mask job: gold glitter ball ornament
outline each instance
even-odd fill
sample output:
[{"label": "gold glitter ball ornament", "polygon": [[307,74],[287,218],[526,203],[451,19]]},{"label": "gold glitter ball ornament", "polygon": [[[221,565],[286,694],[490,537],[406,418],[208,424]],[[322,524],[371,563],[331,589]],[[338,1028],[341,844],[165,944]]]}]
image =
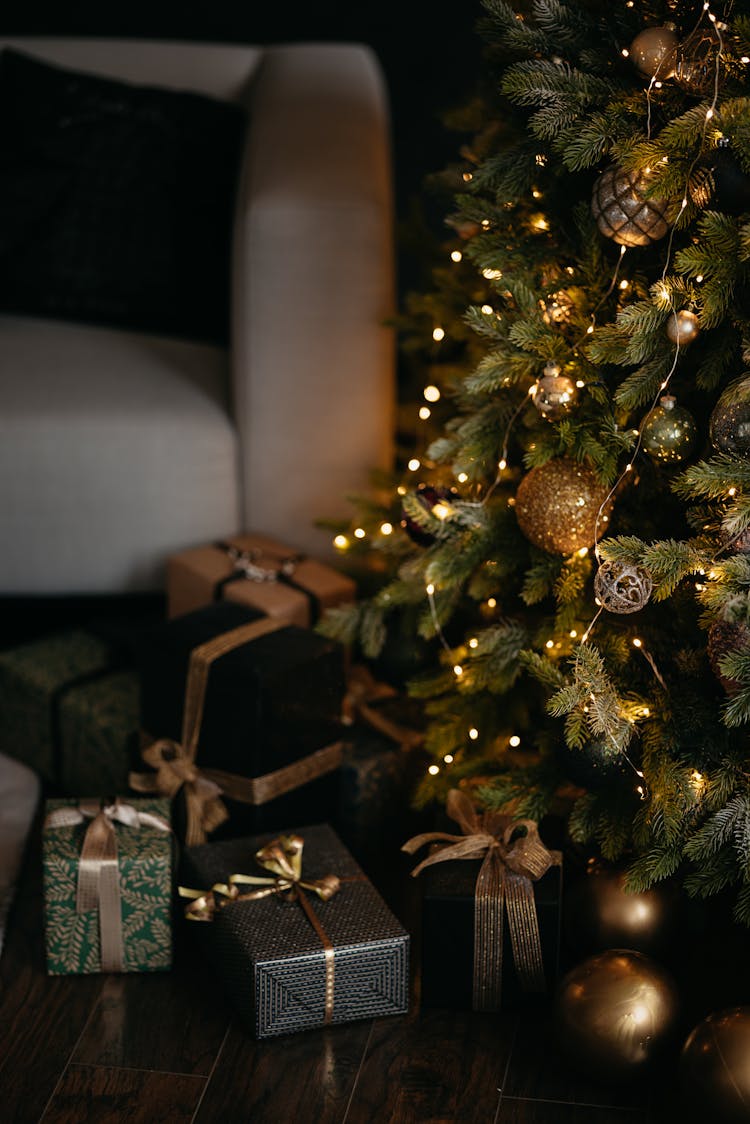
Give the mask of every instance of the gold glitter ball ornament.
[{"label": "gold glitter ball ornament", "polygon": [[663,237],[669,228],[666,216],[666,202],[660,199],[644,197],[648,185],[645,173],[628,172],[617,166],[611,166],[601,173],[594,185],[591,204],[592,214],[602,234],[627,247],[645,246]]},{"label": "gold glitter ball ornament", "polygon": [[589,958],[572,969],[563,979],[556,1000],[557,1027],[560,1044],[575,1065],[597,1076],[619,1079],[632,1078],[652,1062],[674,1029],[678,1012],[678,992],[671,978],[663,968],[644,954],[632,950],[610,949]]},{"label": "gold glitter ball ornament", "polygon": [[600,565],[594,580],[594,593],[599,602],[607,611],[618,614],[628,614],[639,611],[648,603],[653,587],[652,577],[644,567],[615,561],[606,561]]},{"label": "gold glitter ball ornament", "polygon": [[638,34],[632,42],[629,52],[631,59],[639,71],[645,76],[661,80],[670,79],[674,74],[675,56],[678,45],[678,39],[674,31],[669,26],[648,28]]},{"label": "gold glitter ball ornament", "polygon": [[603,535],[607,528],[612,504],[607,490],[588,467],[568,458],[557,458],[530,470],[522,479],[515,498],[515,511],[521,531],[532,544],[551,553],[566,556],[578,550],[592,546],[596,540],[597,519],[600,509],[604,506],[599,517],[599,536]]},{"label": "gold glitter ball ornament", "polygon": [[660,400],[660,404],[652,409],[646,416],[641,425],[641,437],[642,447],[654,461],[666,464],[675,464],[684,460],[692,451],[698,432],[696,422],[688,410],[675,404],[677,399],[670,395],[663,395]]}]

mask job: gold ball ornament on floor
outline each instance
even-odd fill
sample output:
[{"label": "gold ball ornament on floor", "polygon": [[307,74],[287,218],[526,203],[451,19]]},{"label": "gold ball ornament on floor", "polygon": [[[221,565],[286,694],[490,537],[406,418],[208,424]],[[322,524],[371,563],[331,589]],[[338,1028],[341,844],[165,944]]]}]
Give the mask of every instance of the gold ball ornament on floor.
[{"label": "gold ball ornament on floor", "polygon": [[746,374],[744,377],[727,387],[718,400],[710,417],[709,428],[711,442],[718,451],[745,457],[750,456],[750,375]]},{"label": "gold ball ornament on floor", "polygon": [[616,561],[605,561],[599,567],[594,579],[594,593],[600,605],[610,612],[623,615],[639,611],[648,603],[653,587],[652,577],[644,567]]},{"label": "gold ball ornament on floor", "polygon": [[609,949],[584,961],[569,972],[562,981],[556,999],[556,1019],[559,1041],[572,1063],[583,1070],[609,1080],[632,1078],[639,1074],[654,1060],[674,1029],[678,1008],[677,990],[669,974],[654,961],[635,950]]},{"label": "gold ball ornament on floor", "polygon": [[566,415],[574,405],[577,391],[574,381],[562,373],[559,365],[550,360],[546,365],[542,374],[535,385],[532,399],[535,407],[541,416],[550,421],[558,420]]},{"label": "gold ball ornament on floor", "polygon": [[611,166],[601,173],[594,185],[591,204],[592,214],[602,234],[627,247],[645,246],[662,238],[669,228],[665,201],[655,198],[646,198],[645,192],[649,184],[644,173],[628,172],[617,166]]},{"label": "gold ball ornament on floor", "polygon": [[693,1114],[692,1119],[718,1124],[737,1124],[750,1120],[750,1006],[732,1008],[711,1014],[695,1027],[685,1042],[680,1056],[679,1073],[681,1092],[684,1105]]},{"label": "gold ball ornament on floor", "polygon": [[639,71],[645,76],[665,81],[674,75],[675,56],[679,41],[673,29],[666,26],[645,29],[637,35],[630,46],[629,53],[631,59]]},{"label": "gold ball ornament on floor", "polygon": [[659,404],[648,413],[641,424],[641,443],[644,450],[654,461],[667,465],[680,463],[689,456],[694,446],[698,432],[696,422],[688,410],[677,405],[675,396],[663,395]]},{"label": "gold ball ornament on floor", "polygon": [[521,480],[515,499],[515,511],[521,531],[532,544],[548,552],[567,556],[578,550],[592,546],[596,539],[596,525],[598,512],[605,505],[599,520],[599,536],[603,535],[607,528],[612,504],[606,488],[589,468],[569,458],[556,458],[532,469]]},{"label": "gold ball ornament on floor", "polygon": [[685,347],[696,339],[700,331],[700,325],[698,317],[692,310],[683,309],[676,312],[671,313],[667,321],[665,330],[668,338],[674,343],[681,347]]},{"label": "gold ball ornament on floor", "polygon": [[669,946],[674,935],[676,924],[676,890],[670,885],[661,883],[644,892],[630,893],[625,890],[626,870],[592,861],[585,873],[566,893],[564,918],[566,943],[571,953],[582,956],[615,947],[625,948],[654,956]]}]

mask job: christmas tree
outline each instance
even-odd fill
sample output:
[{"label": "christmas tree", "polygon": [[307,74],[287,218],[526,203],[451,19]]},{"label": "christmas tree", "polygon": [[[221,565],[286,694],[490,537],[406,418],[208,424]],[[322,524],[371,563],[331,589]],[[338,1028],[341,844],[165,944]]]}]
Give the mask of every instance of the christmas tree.
[{"label": "christmas tree", "polygon": [[397,635],[415,637],[407,690],[424,703],[429,767],[415,799],[440,800],[460,782],[484,806],[539,820],[551,811],[564,814],[572,841],[595,845],[606,859],[627,858],[634,890],[677,875],[689,894],[706,897],[733,886],[736,918],[750,924],[750,317],[750,11],[745,3],[537,1],[519,11],[501,0],[484,0],[479,29],[486,47],[478,95],[455,118],[471,135],[442,181],[456,185],[430,290],[406,300],[402,352],[425,386],[418,440],[386,498],[369,497],[337,543],[348,556],[369,560],[376,581],[356,607],[329,613],[323,627],[375,662]]}]

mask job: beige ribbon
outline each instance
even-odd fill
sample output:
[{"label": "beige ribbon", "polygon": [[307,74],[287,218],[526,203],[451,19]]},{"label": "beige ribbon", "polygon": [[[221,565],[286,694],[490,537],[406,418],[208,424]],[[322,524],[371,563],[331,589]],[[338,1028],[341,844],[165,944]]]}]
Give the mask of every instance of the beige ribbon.
[{"label": "beige ribbon", "polygon": [[[329,901],[341,888],[341,878],[331,873],[318,880],[306,881],[302,879],[302,855],[305,840],[298,835],[287,835],[271,841],[257,852],[255,858],[259,865],[271,873],[273,877],[238,874],[230,875],[226,883],[216,883],[209,892],[178,887],[178,895],[190,901],[185,910],[186,919],[196,921],[213,921],[217,910],[234,902],[258,900],[271,895],[288,894],[290,899],[298,902],[321,943],[324,953],[326,977],[325,984],[324,1023],[329,1024],[333,1018],[335,982],[335,950],[304,891],[315,893],[323,901]],[[238,889],[243,885],[251,885],[257,888],[243,893]]]},{"label": "beige ribbon", "polygon": [[342,705],[343,721],[350,726],[358,717],[375,729],[382,733],[406,750],[419,747],[423,744],[424,736],[421,732],[400,725],[375,709],[372,704],[383,699],[396,697],[398,693],[393,687],[377,681],[367,667],[358,664],[351,667],[347,677],[346,692]]},{"label": "beige ribbon", "polygon": [[187,818],[185,842],[188,846],[204,843],[208,834],[228,819],[228,812],[220,797],[222,793],[231,799],[250,804],[262,804],[338,767],[342,758],[342,742],[337,742],[281,769],[251,780],[225,771],[199,768],[195,764],[203,716],[209,672],[214,661],[238,647],[287,626],[282,619],[263,618],[221,634],[193,649],[190,656],[184,701],[181,740],[156,739],[142,751],[142,759],[156,771],[151,773],[130,773],[130,787],[141,793],[154,793],[171,798],[184,788]]},{"label": "beige ribbon", "polygon": [[76,896],[76,913],[83,913],[97,910],[99,917],[100,943],[100,969],[104,972],[122,972],[124,959],[119,870],[115,822],[137,830],[145,826],[167,832],[171,830],[169,823],[158,815],[137,810],[133,805],[118,802],[103,807],[96,801],[81,800],[78,805],[54,809],[45,819],[45,828],[53,830],[75,826],[90,820],[84,836],[79,860]]},{"label": "beige ribbon", "polygon": [[541,841],[536,823],[530,820],[517,820],[492,812],[478,814],[467,794],[455,789],[448,793],[446,812],[461,827],[462,835],[434,832],[418,835],[407,841],[401,849],[411,855],[426,843],[446,843],[424,859],[411,873],[415,877],[428,866],[451,860],[483,860],[475,884],[473,994],[473,1008],[480,1011],[499,1011],[501,1003],[504,913],[506,909],[513,959],[521,986],[525,991],[538,992],[545,990],[545,979],[537,915],[532,883],[542,877],[551,866],[561,862],[561,853],[548,850]]}]

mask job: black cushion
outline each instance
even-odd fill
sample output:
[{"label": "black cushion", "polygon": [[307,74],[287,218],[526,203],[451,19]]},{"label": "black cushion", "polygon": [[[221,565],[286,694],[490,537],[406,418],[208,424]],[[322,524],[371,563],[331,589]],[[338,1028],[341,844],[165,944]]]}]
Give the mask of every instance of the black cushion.
[{"label": "black cushion", "polygon": [[246,115],[240,107],[194,93],[133,85],[57,67],[10,48],[0,52],[0,309],[24,314],[64,318],[222,343],[228,339],[231,235],[235,194]]}]

